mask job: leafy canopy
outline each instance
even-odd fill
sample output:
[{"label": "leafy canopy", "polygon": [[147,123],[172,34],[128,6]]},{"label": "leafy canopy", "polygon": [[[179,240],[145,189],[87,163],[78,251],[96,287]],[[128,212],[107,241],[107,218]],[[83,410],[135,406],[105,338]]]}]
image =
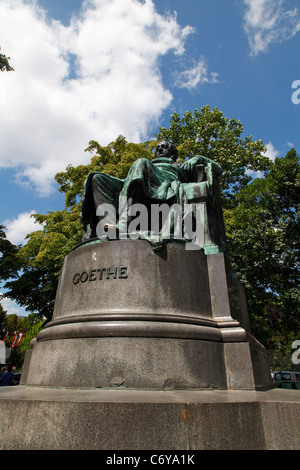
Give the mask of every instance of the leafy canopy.
[{"label": "leafy canopy", "polygon": [[229,254],[235,270],[246,288],[248,304],[253,332],[268,348],[275,349],[280,345],[288,350],[291,358],[290,345],[297,337],[300,326],[299,255],[300,247],[299,237],[300,229],[300,216],[299,209],[300,187],[300,175],[299,156],[294,148],[283,158],[276,158],[274,162],[270,162],[270,170],[265,178],[256,180],[242,190],[237,197],[237,205],[233,208],[225,211],[225,217],[227,232]]},{"label": "leafy canopy", "polygon": [[226,206],[235,204],[235,196],[242,188],[247,186],[251,180],[248,171],[267,171],[270,167],[270,162],[268,158],[262,155],[266,149],[262,141],[263,140],[253,141],[251,136],[242,137],[243,131],[243,126],[241,122],[235,118],[229,119],[223,116],[222,112],[216,108],[212,109],[208,106],[203,106],[200,111],[196,109],[193,114],[190,110],[183,114],[182,118],[175,112],[171,117],[169,129],[160,127],[157,136],[159,140],[164,139],[172,141],[177,148],[181,159],[189,158],[195,155],[201,155],[217,162],[223,168],[223,174],[220,182],[223,195],[223,204]]}]

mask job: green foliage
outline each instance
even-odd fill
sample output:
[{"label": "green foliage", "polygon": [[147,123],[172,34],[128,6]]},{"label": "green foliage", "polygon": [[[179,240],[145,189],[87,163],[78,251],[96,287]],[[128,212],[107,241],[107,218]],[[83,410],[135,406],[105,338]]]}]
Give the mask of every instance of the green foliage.
[{"label": "green foliage", "polygon": [[23,337],[19,344],[12,348],[9,358],[7,360],[7,365],[12,365],[16,367],[16,370],[21,370],[24,360],[25,353],[27,349],[31,349],[30,341],[37,336],[38,332],[44,327],[44,321],[40,319],[40,316],[35,314],[29,314],[27,317],[21,318],[14,314],[7,315],[0,303],[0,332],[1,334],[0,339],[3,339],[8,330],[8,334],[5,340],[6,346],[10,348],[12,345],[15,333],[19,334],[24,333]]},{"label": "green foliage", "polygon": [[239,120],[225,118],[221,111],[216,108],[211,110],[210,106],[203,106],[200,111],[196,109],[193,113],[189,111],[185,113],[182,118],[176,113],[171,116],[170,125],[168,129],[160,127],[159,132],[156,137],[160,140],[165,139],[173,142],[177,148],[181,160],[197,155],[201,155],[217,162],[223,168],[223,174],[220,181],[223,197],[223,203],[225,207],[234,206],[235,202],[235,196],[242,188],[247,186],[252,179],[246,174],[247,170],[260,171],[265,171],[269,169],[270,162],[268,158],[261,154],[266,150],[261,140],[253,141],[251,135],[242,139],[243,126]]},{"label": "green foliage", "polygon": [[10,65],[9,63],[10,57],[6,57],[4,54],[0,54],[0,71],[14,71],[14,70]]},{"label": "green foliage", "polygon": [[19,247],[13,244],[6,238],[5,229],[4,225],[0,225],[0,280],[5,280],[16,276],[18,271],[19,267],[16,256],[18,252]]},{"label": "green foliage", "polygon": [[89,173],[99,171],[121,179],[125,178],[133,162],[139,158],[145,158],[152,159],[153,157],[151,150],[155,144],[153,143],[143,143],[141,144],[127,143],[125,137],[119,136],[115,141],[106,146],[101,146],[97,141],[90,141],[88,146],[85,151],[89,152],[93,155],[89,165],[81,165],[74,168],[72,165],[69,165],[64,172],[58,173],[55,178],[59,186],[59,191],[65,194],[65,207],[72,207],[81,199],[83,192],[84,182]]},{"label": "green foliage", "polygon": [[52,317],[56,289],[64,258],[68,252],[81,241],[80,206],[77,204],[69,210],[65,209],[61,211],[51,212],[46,215],[34,214],[36,221],[43,225],[44,229],[32,233],[27,236],[28,241],[24,246],[20,248],[16,256],[18,265],[22,267],[22,271],[17,278],[9,281],[4,285],[9,291],[9,297],[14,299],[28,310],[32,312],[38,312],[41,318],[45,317],[49,319]]},{"label": "green foliage", "polygon": [[39,315],[32,313],[23,319],[22,324],[22,332],[24,333],[24,337],[18,346],[21,354],[25,353],[26,349],[31,349],[30,341],[36,337],[40,330],[41,331],[44,325],[44,320],[41,320]]},{"label": "green foliage", "polygon": [[4,340],[3,339],[7,330],[7,318],[6,313],[8,313],[4,310],[2,305],[0,303],[0,340]]},{"label": "green foliage", "polygon": [[[6,325],[8,332],[8,334],[5,340],[6,347],[11,347],[14,339],[15,332],[22,332],[22,319],[15,314],[11,314],[6,316]],[[21,368],[23,363],[24,357],[20,352],[19,345],[11,350],[11,353],[7,361],[7,365],[14,365],[17,369]]]},{"label": "green foliage", "polygon": [[[299,255],[300,245],[299,241],[300,223],[299,211],[300,183],[299,156],[293,148],[284,158],[278,158],[270,164],[270,169],[265,178],[255,180],[240,192],[237,198],[237,206],[232,209],[225,211],[225,217],[228,240],[229,253],[234,267],[246,289],[249,311],[253,334],[270,349],[277,350],[277,356],[288,355],[290,351],[291,343],[296,339],[300,329]],[[282,351],[278,355],[279,344]]]},{"label": "green foliage", "polygon": [[59,191],[65,194],[65,207],[62,211],[51,212],[45,215],[41,214],[32,215],[38,223],[43,225],[43,229],[32,233],[27,236],[28,242],[17,251],[15,258],[16,270],[23,269],[15,279],[10,280],[4,285],[9,291],[8,295],[29,311],[38,313],[41,318],[51,319],[53,311],[57,285],[65,256],[82,241],[82,228],[80,220],[81,200],[85,179],[90,172],[101,171],[112,174],[119,178],[125,178],[130,167],[136,159],[142,157],[151,159],[153,156],[150,149],[155,144],[138,144],[128,143],[123,136],[119,136],[116,140],[106,147],[100,146],[96,141],[91,141],[87,150],[93,154],[90,164],[76,167],[69,165],[64,172],[58,173],[55,178],[59,186]]}]

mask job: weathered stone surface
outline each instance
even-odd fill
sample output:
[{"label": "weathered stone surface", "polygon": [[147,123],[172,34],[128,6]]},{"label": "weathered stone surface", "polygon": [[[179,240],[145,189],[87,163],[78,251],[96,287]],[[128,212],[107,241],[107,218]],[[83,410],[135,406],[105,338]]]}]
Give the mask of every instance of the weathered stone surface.
[{"label": "weathered stone surface", "polygon": [[222,388],[226,389],[226,375],[223,356],[223,344],[219,342],[200,341],[165,338],[104,337],[98,338],[61,339],[40,342],[34,354],[33,359],[26,381],[28,385],[58,386],[69,387],[108,387],[116,385],[127,388],[148,389]]},{"label": "weathered stone surface", "polygon": [[123,314],[127,317],[131,315],[140,319],[147,314],[158,320],[164,315],[177,315],[181,317],[198,318],[210,318],[210,296],[206,257],[202,251],[194,252],[185,250],[181,245],[168,245],[159,253],[154,253],[148,241],[138,240],[124,240],[86,245],[75,250],[67,256],[64,265],[57,295],[53,320],[63,320],[67,317],[95,315],[104,317],[106,315],[114,316]]},{"label": "weathered stone surface", "polygon": [[165,450],[249,450],[297,450],[300,446],[300,401],[299,392],[291,390],[272,390],[264,392],[244,391],[135,391],[114,389],[104,390],[76,390],[57,388],[17,387],[0,387],[0,450],[7,450]]},{"label": "weathered stone surface", "polygon": [[[252,340],[245,321],[246,312],[241,287],[230,279],[230,290],[229,283],[230,267],[223,253],[206,255],[201,251],[187,251],[182,245],[168,244],[159,254],[154,252],[147,241],[137,240],[125,240],[86,245],[75,250],[66,257],[58,289],[53,319],[37,337],[22,383],[32,385],[79,387],[110,387],[116,378],[127,388],[170,389],[198,388],[235,389],[252,389],[269,386],[270,378],[263,347]],[[234,318],[239,307],[245,317]]]}]

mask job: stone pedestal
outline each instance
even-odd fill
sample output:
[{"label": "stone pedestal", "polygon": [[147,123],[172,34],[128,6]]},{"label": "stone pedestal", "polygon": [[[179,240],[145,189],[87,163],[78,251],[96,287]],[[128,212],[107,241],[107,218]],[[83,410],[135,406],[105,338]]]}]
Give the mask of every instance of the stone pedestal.
[{"label": "stone pedestal", "polygon": [[[138,456],[143,454],[137,451],[146,450],[153,451],[152,455],[169,454],[174,449],[179,456],[179,451],[192,451],[189,455],[194,455],[196,450],[298,450],[300,446],[300,399],[298,390],[240,391],[217,390],[203,391],[155,391],[129,390],[114,388],[105,390],[93,389],[81,389],[45,388],[19,386],[15,387],[0,387],[0,412],[1,416],[0,439],[0,450],[110,450],[109,456],[113,456],[114,451],[131,450],[125,455]],[[200,466],[204,456],[200,454],[197,462]],[[102,454],[97,454],[99,465]],[[165,450],[169,452],[156,452]]]},{"label": "stone pedestal", "polygon": [[228,261],[223,253],[205,255],[202,250],[189,252],[183,245],[169,243],[158,253],[154,252],[148,242],[143,240],[123,240],[83,245],[71,252],[65,260],[58,288],[53,319],[35,340],[20,383],[33,386],[85,388],[90,387],[101,388],[119,386],[130,389],[226,389],[249,390],[269,387],[271,379],[264,349],[251,335],[244,292]]},{"label": "stone pedestal", "polygon": [[187,251],[182,245],[168,244],[160,253],[155,253],[148,242],[126,240],[85,245],[74,250],[66,257],[58,288],[53,319],[33,342],[33,349],[26,354],[20,387],[0,387],[0,449],[53,450],[174,450],[178,451],[248,449],[299,449],[299,392],[290,390],[257,390],[270,387],[270,374],[264,348],[251,336],[244,292],[223,253],[207,255],[200,251]]}]

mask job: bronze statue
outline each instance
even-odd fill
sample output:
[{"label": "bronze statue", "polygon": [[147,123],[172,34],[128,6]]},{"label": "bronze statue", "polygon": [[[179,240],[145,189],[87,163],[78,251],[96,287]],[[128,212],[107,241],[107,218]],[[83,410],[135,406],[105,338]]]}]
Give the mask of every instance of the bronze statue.
[{"label": "bronze statue", "polygon": [[[83,241],[90,241],[97,238],[123,238],[129,235],[133,239],[132,230],[128,232],[128,227],[136,213],[136,209],[143,209],[142,227],[134,224],[135,234],[146,239],[156,248],[161,247],[163,241],[168,239],[173,241],[182,242],[194,239],[186,231],[182,234],[182,221],[187,207],[192,210],[190,231],[194,234],[195,230],[196,213],[194,205],[201,200],[210,199],[209,204],[213,203],[215,216],[222,210],[218,198],[218,189],[217,180],[222,171],[221,167],[213,161],[201,156],[194,156],[181,164],[177,163],[178,152],[174,145],[166,141],[162,141],[155,147],[155,160],[140,158],[134,162],[124,180],[119,179],[101,172],[93,172],[87,176],[82,204]],[[216,236],[216,232],[220,232],[219,228],[214,228],[215,222],[209,224],[213,229],[206,228],[206,244],[219,246],[224,240],[224,230]],[[169,221],[167,236],[163,228],[167,220],[162,220],[153,228],[153,216],[153,209],[159,209],[167,206],[170,210],[165,217]],[[182,208],[181,221],[175,214]],[[215,240],[208,241],[209,233]],[[203,225],[208,221],[202,220]],[[105,235],[104,231],[110,232]]]}]

